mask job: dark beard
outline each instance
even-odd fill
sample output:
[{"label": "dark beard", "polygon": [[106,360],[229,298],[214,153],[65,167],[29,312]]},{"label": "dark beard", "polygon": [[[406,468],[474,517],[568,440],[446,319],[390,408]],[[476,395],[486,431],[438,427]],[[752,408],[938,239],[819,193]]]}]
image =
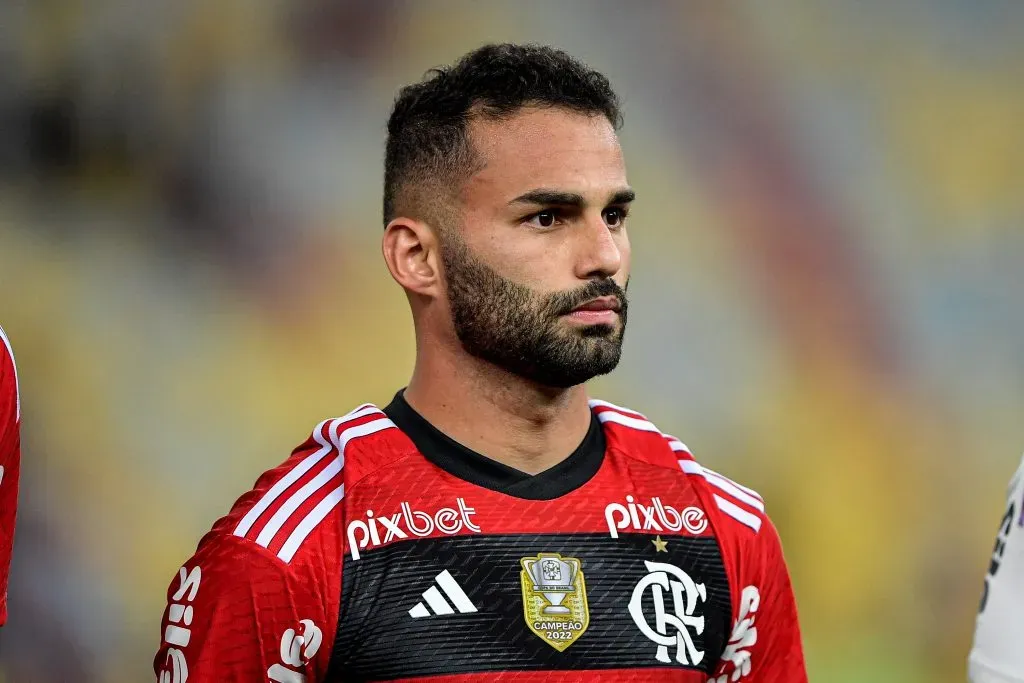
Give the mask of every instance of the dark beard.
[{"label": "dark beard", "polygon": [[[487,265],[474,257],[459,237],[449,237],[444,243],[442,255],[447,277],[449,302],[456,334],[468,353],[518,376],[547,387],[566,388],[581,384],[596,376],[610,373],[619,363],[627,313],[626,291],[610,278],[592,281],[576,290],[541,296],[529,288],[504,278]],[[569,325],[560,321],[560,317],[593,298],[615,295],[621,301],[620,324],[616,326],[602,324],[585,326]]]}]

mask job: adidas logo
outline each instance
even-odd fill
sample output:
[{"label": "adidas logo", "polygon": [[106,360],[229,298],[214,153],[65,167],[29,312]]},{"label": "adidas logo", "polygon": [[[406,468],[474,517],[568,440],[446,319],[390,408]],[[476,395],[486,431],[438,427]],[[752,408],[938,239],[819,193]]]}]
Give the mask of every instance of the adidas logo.
[{"label": "adidas logo", "polygon": [[434,578],[435,584],[426,590],[422,595],[423,600],[407,612],[414,619],[432,616],[452,615],[456,612],[464,614],[477,612],[477,609],[447,569]]}]

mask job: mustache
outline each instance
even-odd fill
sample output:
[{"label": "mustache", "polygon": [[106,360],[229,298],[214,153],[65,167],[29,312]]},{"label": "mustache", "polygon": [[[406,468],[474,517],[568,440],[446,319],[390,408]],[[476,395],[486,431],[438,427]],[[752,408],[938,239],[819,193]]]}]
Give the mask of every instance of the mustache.
[{"label": "mustache", "polygon": [[549,297],[545,307],[552,315],[559,316],[568,314],[581,305],[596,298],[613,296],[618,299],[623,316],[628,306],[628,302],[626,294],[627,282],[625,288],[620,286],[612,278],[594,280],[577,289],[566,292],[561,292],[554,294]]}]

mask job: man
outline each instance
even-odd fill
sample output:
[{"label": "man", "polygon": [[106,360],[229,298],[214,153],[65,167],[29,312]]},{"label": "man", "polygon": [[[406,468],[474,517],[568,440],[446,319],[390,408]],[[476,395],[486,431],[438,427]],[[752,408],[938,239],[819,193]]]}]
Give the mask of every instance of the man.
[{"label": "man", "polygon": [[8,576],[13,545],[20,465],[20,407],[17,376],[12,348],[4,331],[0,327],[0,627],[7,621],[7,598]]},{"label": "man", "polygon": [[1024,458],[1011,481],[1007,495],[1006,511],[1000,522],[995,544],[985,580],[976,628],[974,644],[969,657],[969,676],[972,683],[1024,683],[1024,622],[1021,617],[1024,606],[1024,531],[1019,530],[1024,524]]},{"label": "man", "polygon": [[170,586],[156,668],[163,683],[242,681],[643,681],[787,683],[806,681],[795,604],[778,537],[757,494],[697,464],[681,442],[663,434],[639,413],[587,398],[583,383],[617,365],[626,321],[630,247],[625,224],[632,199],[616,131],[621,112],[607,79],[560,51],[537,46],[490,45],[400,91],[388,124],[384,192],[383,259],[410,301],[418,346],[411,382],[383,410],[368,404],[320,424],[285,464],[265,474],[205,538]]}]

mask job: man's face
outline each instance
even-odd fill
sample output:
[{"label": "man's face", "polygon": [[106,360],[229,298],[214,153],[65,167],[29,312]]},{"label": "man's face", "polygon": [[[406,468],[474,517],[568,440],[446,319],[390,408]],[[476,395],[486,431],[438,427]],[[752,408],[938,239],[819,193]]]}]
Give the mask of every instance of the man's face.
[{"label": "man's face", "polygon": [[466,181],[460,193],[461,227],[447,232],[442,249],[449,301],[455,333],[468,353],[539,384],[559,388],[570,387],[611,371],[618,364],[626,321],[629,244],[624,223],[632,193],[627,183],[622,153],[613,128],[603,116],[587,116],[560,109],[525,109],[504,122],[476,121],[470,124],[470,138],[485,166]]}]

